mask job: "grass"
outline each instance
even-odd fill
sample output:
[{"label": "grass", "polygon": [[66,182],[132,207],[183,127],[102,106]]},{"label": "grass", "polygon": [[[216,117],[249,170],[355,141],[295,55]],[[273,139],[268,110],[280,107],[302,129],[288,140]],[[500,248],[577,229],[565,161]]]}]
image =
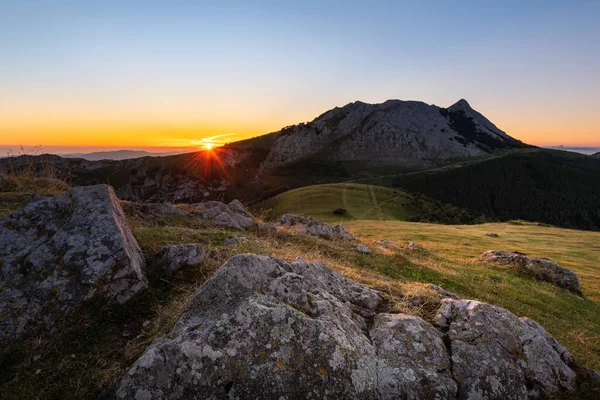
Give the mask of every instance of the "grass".
[{"label": "grass", "polygon": [[[379,186],[354,183],[339,183],[308,186],[288,191],[256,204],[252,208],[256,213],[262,215],[269,220],[273,220],[286,213],[297,213],[310,215],[322,221],[331,222],[342,222],[350,220],[399,220],[440,222],[444,223],[473,222],[477,220],[465,211],[455,207],[443,204],[420,195],[413,195],[399,190]],[[333,212],[340,209],[346,211],[341,215]]]},{"label": "grass", "polygon": [[[339,207],[339,198],[346,186],[346,204],[350,215],[343,223],[361,241],[375,250],[371,256],[355,252],[356,243],[298,235],[294,227],[281,229],[276,233],[254,230],[239,232],[217,229],[194,217],[168,216],[153,218],[141,214],[135,204],[123,202],[131,227],[146,257],[150,259],[164,245],[201,242],[209,251],[204,265],[167,276],[154,269],[151,261],[148,267],[150,288],[125,305],[88,303],[60,327],[59,332],[25,339],[0,349],[0,397],[8,399],[46,398],[53,399],[110,398],[121,375],[155,338],[166,334],[191,302],[199,286],[230,256],[243,252],[268,254],[290,260],[300,256],[309,262],[322,261],[345,276],[380,290],[396,311],[414,314],[431,321],[439,305],[439,298],[427,285],[435,283],[466,298],[477,299],[502,306],[520,316],[528,316],[536,320],[571,351],[576,358],[587,367],[600,369],[600,233],[569,230],[521,222],[449,226],[384,219],[401,215],[391,199],[403,197],[390,190],[373,189],[383,217],[372,211],[370,189],[364,185],[326,185],[321,197],[310,198],[300,192],[294,197],[311,205],[312,215],[325,220],[334,221],[327,212]],[[492,265],[481,262],[478,255],[489,249],[519,250],[532,256],[549,258],[576,271],[581,281],[584,297],[579,297],[509,267]],[[234,246],[224,246],[223,239],[232,234],[245,235],[250,242]],[[388,238],[400,246],[394,251],[377,248],[375,241]],[[409,241],[417,242],[419,249],[410,251],[405,247]],[[597,392],[578,394],[583,398],[596,398]],[[498,237],[488,237],[487,232],[496,232]]]}]

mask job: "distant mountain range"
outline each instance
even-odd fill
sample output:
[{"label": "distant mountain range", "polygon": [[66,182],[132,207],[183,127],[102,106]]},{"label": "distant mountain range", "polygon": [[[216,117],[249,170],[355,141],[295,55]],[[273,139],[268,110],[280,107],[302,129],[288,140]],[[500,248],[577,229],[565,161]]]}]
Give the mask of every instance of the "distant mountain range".
[{"label": "distant mountain range", "polygon": [[59,154],[62,158],[81,158],[89,161],[108,160],[122,160],[138,158],[151,156],[155,157],[160,156],[167,156],[185,153],[186,152],[165,152],[157,153],[144,151],[130,150],[118,150],[116,151],[106,151],[86,153]]},{"label": "distant mountain range", "polygon": [[600,229],[600,169],[600,159],[570,152],[536,148],[509,136],[463,100],[445,108],[414,101],[390,100],[380,104],[356,102],[326,112],[310,122],[286,127],[279,131],[206,151],[160,157],[108,160],[103,158],[134,156],[140,152],[105,152],[87,156],[102,159],[98,161],[49,155],[12,157],[0,160],[0,174],[27,171],[46,176],[50,173],[75,185],[110,183],[121,199],[146,201],[195,202],[214,199],[227,200],[238,198],[251,205],[293,188],[318,184],[341,182],[361,182],[390,187],[400,187],[409,192],[420,193],[446,204],[455,205],[492,220],[523,219],[585,229]]}]

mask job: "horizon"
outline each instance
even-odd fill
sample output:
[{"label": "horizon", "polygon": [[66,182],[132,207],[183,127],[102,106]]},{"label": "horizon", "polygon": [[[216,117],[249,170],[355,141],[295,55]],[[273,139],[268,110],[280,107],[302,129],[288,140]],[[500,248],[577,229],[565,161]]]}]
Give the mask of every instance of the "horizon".
[{"label": "horizon", "polygon": [[141,150],[153,152],[192,151],[208,144],[216,146],[277,131],[287,125],[310,121],[327,110],[358,100],[376,104],[390,99],[415,100],[446,107],[463,98],[498,127],[516,139],[538,146],[600,147],[595,107],[600,101],[600,23],[600,3],[580,1],[566,4],[558,1],[521,3],[513,1],[493,5],[463,0],[452,5],[381,2],[376,3],[307,1],[299,5],[264,1],[196,4],[180,0],[164,4],[156,1],[108,1],[97,4],[60,0],[0,4],[0,43],[3,52],[0,75],[4,96],[0,96],[0,149],[38,146],[63,149],[65,153],[123,150]]}]

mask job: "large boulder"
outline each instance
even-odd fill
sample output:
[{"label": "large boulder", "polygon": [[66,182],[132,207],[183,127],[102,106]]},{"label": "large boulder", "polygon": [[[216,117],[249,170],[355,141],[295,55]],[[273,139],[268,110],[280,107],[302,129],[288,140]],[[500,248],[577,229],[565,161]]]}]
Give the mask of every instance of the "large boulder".
[{"label": "large boulder", "polygon": [[436,325],[448,335],[446,341],[452,357],[452,374],[458,385],[458,399],[514,399],[537,398],[559,398],[574,390],[576,375],[569,365],[572,359],[564,347],[559,344],[538,324],[528,319],[520,319],[513,314],[502,308],[472,300],[459,300],[445,299],[435,319]]},{"label": "large boulder", "polygon": [[72,188],[65,194],[47,198],[29,204],[23,209],[0,219],[0,339],[19,337],[28,332],[51,328],[60,317],[70,314],[84,301],[99,298],[122,303],[128,301],[133,295],[147,287],[142,253],[126,222],[124,214],[111,187],[105,185]]},{"label": "large boulder", "polygon": [[319,263],[309,264],[299,259],[291,265],[277,258],[245,254],[233,257],[201,288],[191,306],[168,336],[156,340],[134,364],[122,381],[117,393],[119,398],[153,399],[256,398],[336,398],[359,399],[382,398],[453,398],[457,388],[450,375],[450,361],[442,340],[442,334],[424,321],[417,317],[378,313],[385,303],[376,291],[346,279]]},{"label": "large boulder", "polygon": [[422,399],[536,398],[542,396],[553,398],[573,391],[575,375],[569,366],[571,358],[567,351],[534,321],[518,318],[506,310],[479,302],[445,299],[433,325],[416,316],[387,313],[388,305],[376,291],[345,278],[320,263],[310,264],[300,259],[292,263],[266,256],[244,254],[230,258],[199,291],[192,304],[168,335],[154,341],[123,378],[117,391],[117,397],[123,399],[285,398]]},{"label": "large boulder", "polygon": [[506,264],[510,264],[526,270],[532,273],[537,279],[549,282],[575,293],[581,293],[581,289],[578,277],[575,272],[567,268],[561,266],[553,261],[535,258],[531,258],[522,253],[516,252],[510,252],[498,250],[490,250],[483,253],[481,257],[484,260],[497,263]]}]

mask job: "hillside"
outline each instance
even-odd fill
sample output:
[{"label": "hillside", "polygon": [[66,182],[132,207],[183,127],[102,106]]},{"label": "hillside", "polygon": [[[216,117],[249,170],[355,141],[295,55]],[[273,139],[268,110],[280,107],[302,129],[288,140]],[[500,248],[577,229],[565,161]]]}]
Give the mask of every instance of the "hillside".
[{"label": "hillside", "polygon": [[291,190],[256,204],[251,208],[257,213],[271,220],[275,219],[284,214],[291,213],[309,215],[320,220],[330,222],[356,220],[394,220],[451,223],[471,223],[482,220],[474,217],[464,210],[437,202],[420,195],[414,195],[401,191],[379,186],[349,183],[308,186]]},{"label": "hillside", "polygon": [[600,158],[600,152],[598,152],[594,154],[593,153],[592,157]]},{"label": "hillside", "polygon": [[442,168],[427,171],[363,180],[365,182],[400,188],[407,191],[420,193],[444,203],[455,205],[496,220],[504,221],[518,219],[546,223],[571,228],[600,230],[600,160],[576,153],[546,150],[534,150],[514,153],[475,162],[467,162],[454,167]]}]

